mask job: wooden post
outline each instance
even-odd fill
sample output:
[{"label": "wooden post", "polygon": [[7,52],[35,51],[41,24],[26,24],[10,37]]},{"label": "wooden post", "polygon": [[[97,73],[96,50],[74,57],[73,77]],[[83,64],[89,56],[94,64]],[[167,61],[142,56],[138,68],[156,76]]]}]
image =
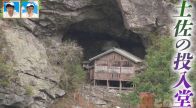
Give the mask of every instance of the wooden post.
[{"label": "wooden post", "polygon": [[110,77],[109,72],[109,64],[107,59],[107,89],[109,89],[109,83],[108,78]]},{"label": "wooden post", "polygon": [[120,79],[119,84],[120,82],[120,88],[119,89],[121,93],[122,87],[122,83]]},{"label": "wooden post", "polygon": [[120,93],[122,89],[122,88],[121,75],[122,68],[121,70],[122,66],[122,63],[120,61],[120,77],[119,75],[120,83]]},{"label": "wooden post", "polygon": [[95,78],[94,80],[94,88],[95,86]]},{"label": "wooden post", "polygon": [[109,89],[109,81],[107,79],[107,89]]}]

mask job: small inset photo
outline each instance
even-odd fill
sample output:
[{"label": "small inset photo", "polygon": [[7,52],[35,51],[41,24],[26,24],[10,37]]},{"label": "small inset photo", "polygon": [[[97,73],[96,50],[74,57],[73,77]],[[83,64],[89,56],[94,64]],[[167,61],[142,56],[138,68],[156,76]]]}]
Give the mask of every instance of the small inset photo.
[{"label": "small inset photo", "polygon": [[39,18],[39,6],[38,1],[33,1],[35,2],[22,2],[21,13],[22,18]]},{"label": "small inset photo", "polygon": [[3,7],[4,5],[3,10],[3,18],[20,18],[20,2],[18,1],[13,1],[11,2],[3,2]]}]

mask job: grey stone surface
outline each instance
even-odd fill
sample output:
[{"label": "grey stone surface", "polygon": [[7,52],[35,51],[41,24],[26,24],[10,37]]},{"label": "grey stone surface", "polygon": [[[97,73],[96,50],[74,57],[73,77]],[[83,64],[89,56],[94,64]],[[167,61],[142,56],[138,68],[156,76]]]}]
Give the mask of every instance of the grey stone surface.
[{"label": "grey stone surface", "polygon": [[[171,4],[164,0],[43,0],[42,10],[40,12],[40,19],[1,20],[0,18],[0,28],[3,32],[0,36],[6,38],[7,46],[11,52],[9,55],[12,60],[12,64],[19,80],[15,82],[9,87],[4,88],[0,87],[0,108],[6,106],[13,106],[17,108],[22,108],[26,107],[33,108],[47,108],[55,100],[64,95],[66,91],[62,90],[58,86],[63,69],[55,69],[54,64],[56,63],[51,63],[49,59],[50,58],[47,52],[52,51],[52,59],[59,59],[55,51],[64,50],[59,48],[62,42],[62,38],[65,36],[67,31],[71,29],[78,30],[85,32],[90,32],[103,33],[111,35],[114,37],[123,38],[128,37],[135,41],[139,40],[133,33],[143,38],[143,45],[147,41],[145,37],[146,34],[159,30],[159,34],[166,34],[168,25],[171,21],[168,14],[168,10],[173,10],[172,4]],[[112,41],[103,43],[105,50],[113,46],[118,46],[118,44]],[[96,104],[101,105],[108,104],[101,100],[95,100]],[[26,94],[27,90],[32,93],[30,96]],[[54,45],[52,47],[48,44]]]}]

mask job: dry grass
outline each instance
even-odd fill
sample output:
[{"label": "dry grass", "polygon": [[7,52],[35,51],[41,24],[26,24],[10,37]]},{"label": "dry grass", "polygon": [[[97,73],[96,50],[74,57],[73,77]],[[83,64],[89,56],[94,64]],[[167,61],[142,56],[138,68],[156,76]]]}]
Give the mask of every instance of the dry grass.
[{"label": "dry grass", "polygon": [[62,98],[58,100],[48,108],[72,108],[73,104],[74,106],[75,104],[73,97],[74,96],[68,95],[70,96],[67,95]]}]

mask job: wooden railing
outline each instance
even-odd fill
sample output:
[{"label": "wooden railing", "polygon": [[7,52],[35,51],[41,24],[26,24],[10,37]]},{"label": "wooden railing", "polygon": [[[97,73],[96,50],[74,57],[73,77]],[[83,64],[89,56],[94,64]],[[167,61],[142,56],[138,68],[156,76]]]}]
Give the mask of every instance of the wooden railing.
[{"label": "wooden railing", "polygon": [[95,66],[95,72],[102,72],[115,73],[113,72],[118,73],[134,73],[134,67],[122,67],[108,66]]},{"label": "wooden railing", "polygon": [[117,80],[130,81],[133,76],[134,78],[134,74],[119,73],[113,73],[99,72],[94,72],[94,77],[93,75],[94,79],[103,80]]}]

